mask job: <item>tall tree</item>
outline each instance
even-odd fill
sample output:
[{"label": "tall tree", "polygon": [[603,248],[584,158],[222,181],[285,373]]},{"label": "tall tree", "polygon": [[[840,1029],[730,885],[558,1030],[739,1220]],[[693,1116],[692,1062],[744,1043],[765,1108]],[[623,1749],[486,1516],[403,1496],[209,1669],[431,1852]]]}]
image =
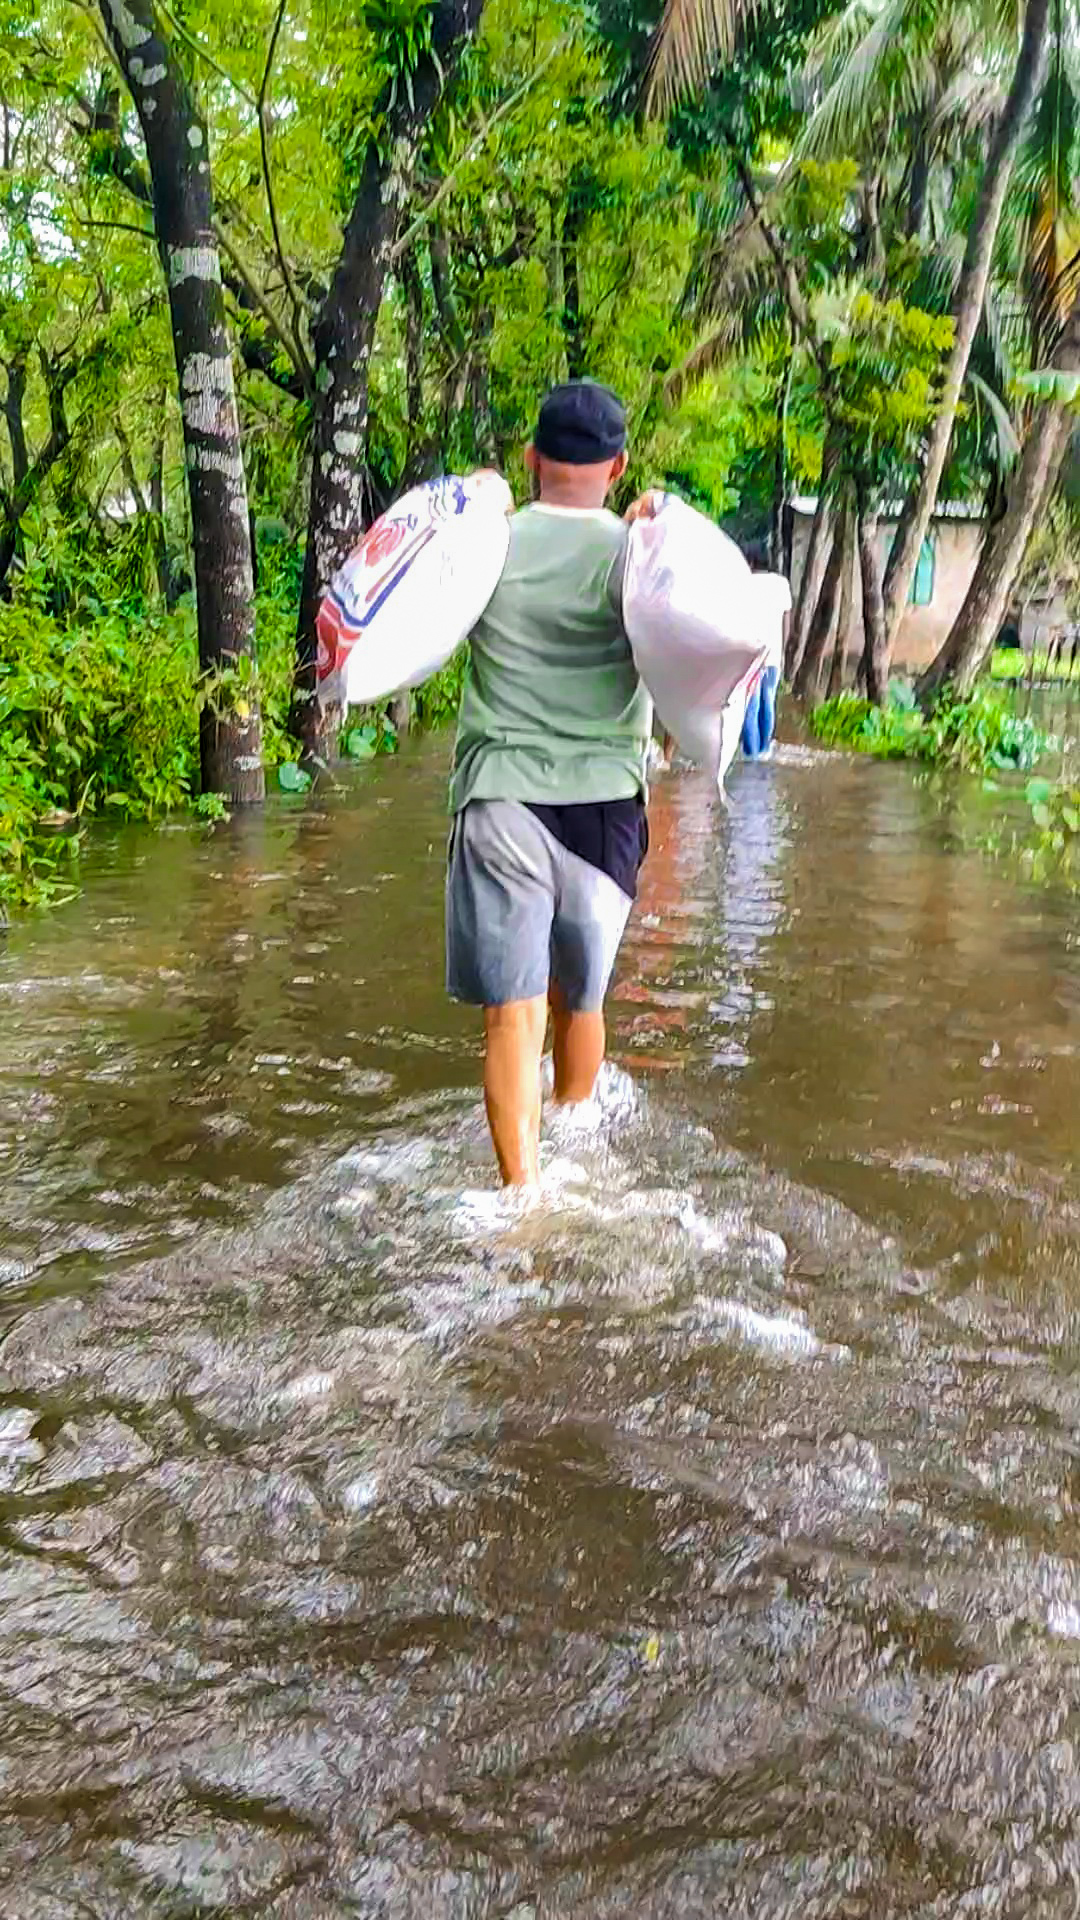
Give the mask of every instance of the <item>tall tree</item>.
[{"label": "tall tree", "polygon": [[806,636],[806,642],[793,681],[793,692],[799,700],[814,700],[818,695],[823,664],[831,642],[834,638],[843,594],[845,569],[850,573],[852,566],[852,556],[847,530],[850,517],[842,501],[837,508],[833,539],[821,587]]},{"label": "tall tree", "polygon": [[[201,773],[204,790],[224,792],[235,805],[261,800],[264,791],[260,720],[254,671],[254,606],[248,503],[214,216],[207,129],[175,49],[161,27],[154,0],[100,0],[105,29],[139,118],[149,167],[155,233],[166,279],[182,416],[194,556],[200,664],[210,684],[200,720]],[[238,677],[238,687],[222,681],[222,672]]]},{"label": "tall tree", "polygon": [[968,693],[984,666],[1007,614],[1015,582],[1039,518],[1056,483],[1076,419],[1075,404],[1080,385],[1080,301],[1078,297],[1048,373],[1035,377],[1041,395],[1012,481],[1004,514],[989,530],[960,612],[937,656],[919,682],[919,697],[925,704],[946,683]]},{"label": "tall tree", "polygon": [[435,0],[419,44],[403,43],[398,67],[390,73],[363,160],[360,177],[331,281],[314,321],[315,392],[307,546],[299,617],[297,686],[301,725],[310,748],[325,754],[339,717],[321,713],[315,702],[315,619],[322,594],[364,529],[367,509],[367,441],[370,362],[376,324],[395,244],[410,197],[418,151],[453,64],[478,24],[484,0]]},{"label": "tall tree", "polygon": [[999,491],[1003,504],[995,513],[964,603],[952,629],[920,684],[925,699],[948,681],[966,692],[984,664],[1007,612],[1013,587],[1035,528],[1052,493],[1070,434],[1080,366],[1080,233],[1076,191],[1077,162],[1080,151],[1080,95],[1068,38],[1059,23],[1040,100],[1026,135],[1016,171],[1019,190],[1010,209],[1020,254],[1013,277],[1013,304],[1022,353],[1040,370],[1016,377],[1015,384],[1027,398],[1019,424],[1023,439],[1019,462]]},{"label": "tall tree", "polygon": [[1012,82],[987,151],[956,296],[954,341],[945,367],[937,409],[927,439],[919,482],[900,524],[889,561],[884,588],[885,646],[890,647],[910,592],[920,552],[933,515],[972,350],[983,311],[995,243],[1015,157],[1028,113],[1035,97],[1046,55],[1052,0],[1027,0],[1020,44]]}]

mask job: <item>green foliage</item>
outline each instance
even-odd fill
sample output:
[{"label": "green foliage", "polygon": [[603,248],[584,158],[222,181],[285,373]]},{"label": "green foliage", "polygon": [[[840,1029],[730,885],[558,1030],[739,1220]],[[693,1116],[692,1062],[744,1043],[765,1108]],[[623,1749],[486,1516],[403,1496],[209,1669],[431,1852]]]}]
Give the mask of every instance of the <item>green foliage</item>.
[{"label": "green foliage", "polygon": [[347,727],[341,737],[340,750],[347,759],[361,762],[370,760],[381,755],[394,754],[398,749],[399,742],[397,731],[385,712],[374,709],[370,718]]},{"label": "green foliage", "polygon": [[1026,784],[1025,797],[1030,808],[1035,835],[1030,852],[1039,874],[1058,872],[1073,884],[1080,885],[1080,783],[1064,779],[1057,784],[1045,779],[1032,779]]},{"label": "green foliage", "polygon": [[882,709],[851,693],[844,693],[815,707],[810,719],[811,730],[823,744],[892,759],[914,759],[932,766],[976,772],[1027,771],[1035,764],[1048,743],[1045,735],[1030,718],[1015,715],[1007,699],[985,687],[963,700],[945,694],[925,716],[915,705],[909,688],[894,682],[886,706]]},{"label": "green foliage", "polygon": [[196,817],[210,824],[225,822],[230,817],[226,795],[219,792],[207,792],[202,794],[195,800],[192,810]]},{"label": "green foliage", "polygon": [[[200,679],[192,610],[182,607],[172,614],[100,605],[74,623],[51,616],[39,601],[21,596],[0,608],[0,902],[38,904],[68,893],[82,825],[102,810],[128,819],[150,819],[191,803],[197,787],[199,710],[205,699],[241,701],[257,692],[249,677],[223,688],[221,677],[209,690]],[[289,742],[286,730],[292,678],[293,630],[272,598],[259,604],[260,665],[257,690],[263,706],[266,750],[271,762]],[[198,805],[201,818],[218,819],[221,795],[204,795]]]},{"label": "green foliage", "polygon": [[834,285],[816,301],[815,314],[820,334],[831,343],[830,369],[835,385],[833,416],[843,435],[846,451],[877,496],[915,454],[921,435],[934,415],[935,377],[953,338],[953,322],[904,305],[899,299],[880,300],[855,282],[847,287]]},{"label": "green foliage", "polygon": [[312,777],[309,772],[294,761],[288,761],[280,765],[277,771],[278,783],[283,792],[294,794],[307,792],[312,783]]},{"label": "green foliage", "polygon": [[468,646],[458,651],[447,665],[416,690],[413,697],[415,715],[421,725],[434,729],[445,727],[453,723],[457,716],[468,662]]},{"label": "green foliage", "polygon": [[[557,0],[486,0],[480,34],[457,64],[418,147],[392,156],[407,251],[393,259],[370,359],[365,454],[371,509],[431,472],[497,463],[525,497],[521,452],[544,387],[574,371],[611,380],[629,405],[632,462],[627,487],[666,481],[706,511],[760,526],[783,496],[819,488],[827,425],[840,445],[843,484],[858,481],[873,505],[907,491],[937,399],[959,261],[976,201],[989,112],[1015,54],[1007,22],[966,8],[785,0],[754,10],[707,89],[663,130],[639,122],[640,81],[663,0],[595,0],[585,14]],[[265,753],[282,790],[300,794],[309,781],[288,726],[310,455],[315,324],[365,166],[387,136],[387,115],[438,44],[445,12],[430,0],[363,0],[359,7],[197,0],[164,9],[208,129],[249,498],[256,519],[258,660],[199,681],[194,647],[186,480],[169,324],[147,202],[133,193],[116,129],[141,169],[138,127],[103,65],[94,8],[20,0],[0,29],[0,77],[13,136],[2,188],[0,271],[0,537],[10,516],[13,607],[0,609],[0,728],[0,867],[9,893],[63,885],[76,838],[40,824],[108,807],[137,818],[192,800],[199,707],[262,706]],[[1077,236],[1070,223],[1078,128],[1059,13],[1056,54],[1018,166],[945,490],[971,497],[998,482],[1026,418],[1013,395],[1075,402],[1077,376],[1047,366]],[[920,716],[896,689],[883,714],[848,696],[814,715],[819,737],[883,756],[998,770],[1032,763],[1038,732],[986,695]],[[1076,530],[1047,516],[1032,549],[1040,579],[1079,597]],[[445,725],[458,709],[466,650],[413,697],[420,725]],[[395,748],[393,732],[377,713],[350,716],[342,746],[357,761]],[[922,157],[931,160],[924,208],[911,204]],[[255,105],[274,38],[263,125]],[[262,143],[269,154],[275,206],[268,205]]]},{"label": "green foliage", "polygon": [[1080,655],[1075,659],[1058,654],[1052,656],[1046,651],[1036,651],[1030,656],[1020,648],[998,648],[992,655],[990,665],[991,678],[997,681],[1018,681],[1033,676],[1036,681],[1075,682],[1080,681]]},{"label": "green foliage", "polygon": [[921,757],[920,749],[924,736],[924,722],[918,713],[893,705],[880,709],[870,701],[851,692],[845,692],[818,705],[810,715],[810,726],[816,737],[825,745],[866,753],[885,759],[913,757]]},{"label": "green foliage", "polygon": [[927,746],[923,757],[936,765],[952,765],[971,771],[1026,771],[1033,767],[1047,746],[1047,736],[1030,717],[1017,715],[1007,698],[988,688],[979,688],[968,698],[955,698],[946,694],[936,703],[926,721]]}]

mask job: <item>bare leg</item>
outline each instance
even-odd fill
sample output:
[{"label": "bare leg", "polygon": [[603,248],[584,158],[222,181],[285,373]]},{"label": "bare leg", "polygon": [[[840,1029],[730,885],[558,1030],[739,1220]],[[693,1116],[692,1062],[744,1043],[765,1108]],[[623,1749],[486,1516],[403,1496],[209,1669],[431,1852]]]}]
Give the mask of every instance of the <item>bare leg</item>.
[{"label": "bare leg", "polygon": [[549,994],[554,1026],[553,1055],[554,1077],[554,1096],[556,1104],[575,1104],[588,1100],[592,1095],[607,1046],[603,1012],[571,1012],[566,1009],[559,987],[553,983]]},{"label": "bare leg", "polygon": [[540,1066],[547,1019],[547,1005],[543,996],[484,1009],[486,1049],[484,1076],[485,1104],[494,1147],[504,1185],[536,1186],[539,1176]]}]

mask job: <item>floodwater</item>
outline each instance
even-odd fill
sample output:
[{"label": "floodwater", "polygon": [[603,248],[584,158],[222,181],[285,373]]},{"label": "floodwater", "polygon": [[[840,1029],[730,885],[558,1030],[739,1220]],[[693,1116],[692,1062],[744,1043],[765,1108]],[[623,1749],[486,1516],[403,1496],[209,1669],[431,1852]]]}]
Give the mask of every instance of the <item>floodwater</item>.
[{"label": "floodwater", "polygon": [[559,1920],[1075,1916],[1080,1910],[1080,940],[1075,905],[985,856],[980,793],[920,786],[907,770],[788,749],[735,775],[728,819],[693,775],[657,785],[651,858],[612,1004],[614,1065],[592,1123],[546,1135],[544,1203],[525,1215],[495,1193],[479,1109],[475,1021],[440,992],[444,742],[424,742],[327,796],[208,832],[182,825],[99,838],[75,906],[15,929],[0,955],[0,1914],[13,1920],[134,1920],[134,1916]]}]

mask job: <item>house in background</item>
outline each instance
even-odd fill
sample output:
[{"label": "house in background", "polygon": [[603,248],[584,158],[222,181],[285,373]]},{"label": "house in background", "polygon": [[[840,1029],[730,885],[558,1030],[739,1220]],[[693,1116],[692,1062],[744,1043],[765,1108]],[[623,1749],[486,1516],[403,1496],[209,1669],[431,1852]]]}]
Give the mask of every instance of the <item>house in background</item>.
[{"label": "house in background", "polygon": [[[921,553],[909,599],[899,630],[893,657],[897,669],[920,670],[932,662],[959,612],[974,573],[985,530],[983,509],[967,503],[940,503]],[[814,497],[797,497],[790,502],[792,599],[796,602],[804,570],[812,523],[817,503]],[[861,581],[857,561],[853,563],[854,581],[851,618],[845,649],[852,660],[862,656],[863,642]],[[895,537],[900,511],[899,504],[888,506],[879,519],[880,564],[883,570]]]}]

